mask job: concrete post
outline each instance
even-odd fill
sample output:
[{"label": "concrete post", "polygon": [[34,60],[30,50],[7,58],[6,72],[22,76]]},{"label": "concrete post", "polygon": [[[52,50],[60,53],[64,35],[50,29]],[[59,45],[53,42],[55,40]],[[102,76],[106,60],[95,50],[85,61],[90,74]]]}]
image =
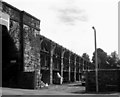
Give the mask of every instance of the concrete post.
[{"label": "concrete post", "polygon": [[71,59],[70,61],[71,56],[71,52],[69,52],[69,83],[71,80],[71,68],[70,66],[71,64],[70,65],[71,61],[70,63]]},{"label": "concrete post", "polygon": [[54,50],[56,46],[52,44],[51,45],[51,51],[50,64],[50,84],[53,84],[53,58]]},{"label": "concrete post", "polygon": [[74,80],[76,83],[76,62],[77,64],[76,59],[78,57],[75,56],[74,68]]},{"label": "concrete post", "polygon": [[80,70],[81,62],[79,60],[79,73],[78,71],[79,77],[79,82],[80,80],[80,75],[81,71]]},{"label": "concrete post", "polygon": [[[40,58],[39,62],[40,60],[39,66],[35,67],[35,74],[34,85],[34,89],[38,89],[41,88],[41,57],[40,59],[41,54],[41,52],[39,58]],[[44,39],[40,40],[40,52],[41,50],[41,43],[44,41],[42,40]]]},{"label": "concrete post", "polygon": [[[63,64],[65,50],[62,50],[61,57],[61,75],[63,78],[63,68],[64,62]],[[63,79],[64,81],[64,78]]]},{"label": "concrete post", "polygon": [[85,71],[85,67],[84,60],[83,58],[82,63],[83,67],[81,73],[82,71],[81,79]]},{"label": "concrete post", "polygon": [[84,72],[85,68],[84,60],[82,60],[82,63],[83,67],[82,72]]},{"label": "concrete post", "polygon": [[97,43],[96,34],[96,30],[94,26],[92,27],[94,31],[95,46],[95,67],[96,65],[95,69],[96,81],[96,92],[100,91],[99,90],[98,83],[98,62],[97,49]]},{"label": "concrete post", "polygon": [[52,67],[53,63],[53,54],[51,54],[50,61],[50,84],[52,84],[53,80],[53,65]]}]

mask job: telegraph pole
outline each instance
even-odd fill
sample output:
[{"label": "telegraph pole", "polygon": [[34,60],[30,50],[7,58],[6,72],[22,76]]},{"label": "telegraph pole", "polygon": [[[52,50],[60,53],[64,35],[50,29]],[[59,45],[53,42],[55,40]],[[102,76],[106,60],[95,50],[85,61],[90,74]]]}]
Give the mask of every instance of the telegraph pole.
[{"label": "telegraph pole", "polygon": [[94,26],[92,28],[94,31],[94,35],[95,39],[94,37],[95,41],[95,70],[96,82],[96,92],[100,91],[98,89],[98,66],[97,53],[97,48],[96,35],[96,30]]}]

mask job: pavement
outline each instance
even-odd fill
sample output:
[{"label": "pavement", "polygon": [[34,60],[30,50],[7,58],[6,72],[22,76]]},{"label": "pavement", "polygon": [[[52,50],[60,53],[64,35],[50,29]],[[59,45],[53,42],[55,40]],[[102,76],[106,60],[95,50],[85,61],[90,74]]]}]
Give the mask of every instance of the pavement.
[{"label": "pavement", "polygon": [[[22,89],[8,88],[1,88],[1,90],[0,94],[2,95],[12,95],[12,97],[16,96],[14,95],[18,95],[24,97],[25,97],[29,95],[30,97],[34,95],[79,95],[79,97],[84,97],[82,96],[89,97],[93,97],[97,95],[99,95],[99,96],[96,96],[98,97],[104,97],[104,96],[106,97],[107,94],[108,96],[108,97],[112,96],[111,95],[116,97],[120,97],[120,94],[118,93],[106,94],[91,94],[85,93],[85,88],[84,86],[80,86],[82,85],[78,82],[79,83],[73,83],[58,85],[49,85],[48,87],[39,89],[39,90]],[[4,97],[6,96],[2,96]],[[100,95],[103,95],[101,96]]]},{"label": "pavement", "polygon": [[2,95],[73,95],[71,94],[75,95],[74,94],[73,92],[80,91],[85,91],[85,87],[81,86],[82,87],[78,86],[74,86],[74,83],[73,85],[71,84],[65,84],[61,85],[49,85],[48,87],[42,88],[38,90],[23,89],[8,88],[2,88]]}]

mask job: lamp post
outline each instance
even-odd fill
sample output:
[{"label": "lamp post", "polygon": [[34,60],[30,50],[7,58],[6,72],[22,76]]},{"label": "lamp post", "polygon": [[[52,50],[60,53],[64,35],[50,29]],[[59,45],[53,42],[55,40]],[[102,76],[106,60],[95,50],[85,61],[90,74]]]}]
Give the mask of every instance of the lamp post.
[{"label": "lamp post", "polygon": [[95,39],[94,37],[95,41],[95,70],[96,82],[96,92],[98,92],[98,66],[97,53],[97,48],[96,35],[96,30],[94,26],[92,28],[94,31],[94,35]]}]

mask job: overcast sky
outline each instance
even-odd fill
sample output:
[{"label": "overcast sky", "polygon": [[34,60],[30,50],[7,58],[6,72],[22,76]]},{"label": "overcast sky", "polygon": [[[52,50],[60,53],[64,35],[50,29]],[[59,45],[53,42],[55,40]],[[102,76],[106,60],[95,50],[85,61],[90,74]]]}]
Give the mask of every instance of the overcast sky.
[{"label": "overcast sky", "polygon": [[41,20],[41,22],[40,29],[41,29],[40,33],[50,39],[70,50],[76,53],[81,56],[84,52],[85,53],[89,54],[90,58],[92,57],[94,50],[94,32],[92,28],[93,25],[96,29],[97,35],[97,46],[98,48],[102,48],[108,55],[112,52],[116,50],[118,54],[118,0],[3,0],[21,10],[23,10],[31,14]]}]

